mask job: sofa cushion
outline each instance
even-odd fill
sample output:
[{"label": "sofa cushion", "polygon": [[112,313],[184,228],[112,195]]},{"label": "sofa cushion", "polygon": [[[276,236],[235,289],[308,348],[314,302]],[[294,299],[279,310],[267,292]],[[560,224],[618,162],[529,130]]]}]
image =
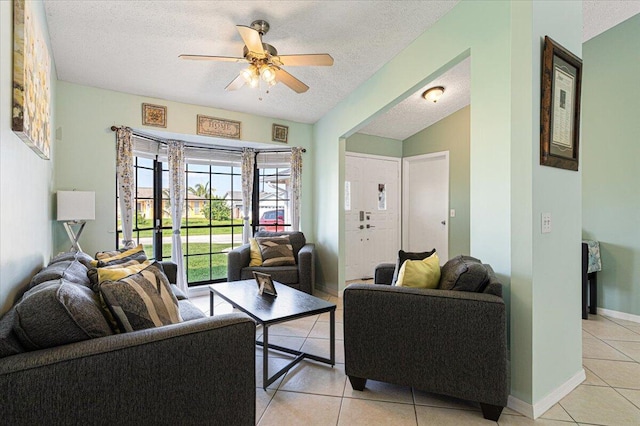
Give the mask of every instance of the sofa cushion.
[{"label": "sofa cushion", "polygon": [[399,250],[396,265],[391,283],[391,285],[395,285],[398,278],[399,271],[403,264],[407,260],[421,260],[425,259],[434,254],[436,250],[432,249],[431,251],[423,252],[406,252],[402,250]]},{"label": "sofa cushion", "polygon": [[137,247],[127,250],[123,249],[109,252],[100,252],[96,253],[96,260],[90,263],[94,267],[101,267],[125,263],[133,261],[138,261],[140,264],[148,259],[144,251],[143,245],[139,244]]},{"label": "sofa cushion", "polygon": [[250,238],[249,242],[250,244],[250,262],[249,266],[252,267],[258,266],[262,266],[263,262],[262,256],[261,252],[260,247],[255,238]]},{"label": "sofa cushion", "polygon": [[49,265],[62,261],[71,260],[69,261],[77,260],[81,263],[88,268],[91,267],[91,263],[94,259],[86,253],[82,252],[62,252],[55,256],[49,263]]},{"label": "sofa cushion", "polygon": [[90,286],[94,291],[99,292],[99,283],[106,280],[117,280],[131,274],[138,272],[142,269],[146,268],[152,261],[147,260],[141,263],[137,260],[132,260],[122,263],[99,267],[92,267],[88,269],[87,276],[90,282]]},{"label": "sofa cushion", "polygon": [[305,237],[303,233],[298,231],[276,232],[259,231],[255,235],[256,238],[261,237],[268,237],[285,236],[283,235],[289,236],[289,240],[292,247],[293,253],[297,263],[298,255],[299,251],[305,246],[306,242]]},{"label": "sofa cushion", "polygon": [[16,316],[15,307],[12,307],[0,320],[0,358],[13,355],[24,352],[24,349],[20,343],[13,329]]},{"label": "sofa cushion", "polygon": [[185,300],[189,299],[188,298],[186,294],[175,284],[170,284],[170,286],[172,290],[178,301]]},{"label": "sofa cushion", "polygon": [[77,260],[62,260],[48,265],[32,277],[29,288],[32,288],[45,282],[63,279],[69,282],[86,286],[90,286],[90,282],[87,276],[87,267]]},{"label": "sofa cushion", "polygon": [[437,288],[440,280],[440,268],[438,255],[434,254],[423,260],[405,260],[401,266],[397,281],[395,285],[397,286],[419,288]]},{"label": "sofa cushion", "polygon": [[449,260],[441,269],[440,289],[473,292],[482,292],[488,283],[488,275],[487,270],[480,260],[469,256],[460,255]]},{"label": "sofa cushion", "polygon": [[206,318],[205,312],[203,312],[191,302],[188,300],[178,300],[180,314],[183,320],[184,321],[188,321],[202,318]]},{"label": "sofa cushion", "polygon": [[101,309],[98,296],[87,287],[72,283],[64,279],[60,279],[41,284],[27,292],[16,306],[16,321],[14,325],[14,330],[24,348],[33,350],[46,348],[113,334]]},{"label": "sofa cushion", "polygon": [[276,266],[274,267],[248,267],[242,268],[240,279],[244,280],[249,279],[254,279],[253,271],[259,272],[271,275],[272,279],[283,284],[295,284],[299,283],[298,266]]},{"label": "sofa cushion", "polygon": [[296,263],[288,234],[283,236],[271,237],[258,237],[256,240],[260,248],[262,259],[262,266],[266,267],[277,266],[295,265]]},{"label": "sofa cushion", "polygon": [[128,332],[181,322],[182,320],[178,307],[178,301],[171,289],[169,282],[157,262],[153,263],[143,270],[137,273],[115,281],[103,281],[99,286],[101,294],[106,304],[120,326],[121,330]]}]

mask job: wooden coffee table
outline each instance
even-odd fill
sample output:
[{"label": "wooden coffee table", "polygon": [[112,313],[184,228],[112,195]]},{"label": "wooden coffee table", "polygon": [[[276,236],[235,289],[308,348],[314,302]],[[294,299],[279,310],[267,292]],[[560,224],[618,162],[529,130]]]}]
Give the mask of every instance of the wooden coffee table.
[{"label": "wooden coffee table", "polygon": [[[263,326],[263,342],[257,341],[256,344],[263,347],[263,390],[302,360],[306,358],[335,366],[335,315],[336,305],[274,281],[277,293],[277,297],[267,295],[259,296],[256,281],[252,279],[232,282],[213,284],[209,285],[210,293],[210,314],[214,315],[214,294],[228,302],[234,307],[250,316],[259,324]],[[269,344],[269,326],[326,312],[330,312],[330,357],[326,358],[273,344]],[[268,355],[269,349],[275,350],[295,355],[294,359],[284,367],[270,377],[268,373]]]}]

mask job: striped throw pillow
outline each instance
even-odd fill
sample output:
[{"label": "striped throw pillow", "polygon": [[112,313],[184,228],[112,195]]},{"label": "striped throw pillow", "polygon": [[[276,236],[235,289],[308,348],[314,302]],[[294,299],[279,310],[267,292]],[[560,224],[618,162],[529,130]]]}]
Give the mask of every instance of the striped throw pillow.
[{"label": "striped throw pillow", "polygon": [[258,244],[261,252],[263,261],[262,266],[266,267],[271,266],[278,266],[295,265],[296,263],[293,253],[292,247],[288,235],[283,236],[273,237],[261,237],[255,238]]},{"label": "striped throw pillow", "polygon": [[107,306],[119,324],[121,330],[127,332],[177,323],[182,321],[179,310],[177,298],[173,293],[167,278],[157,262],[153,262],[150,266],[139,272],[118,280],[108,280],[99,284],[100,292]]}]

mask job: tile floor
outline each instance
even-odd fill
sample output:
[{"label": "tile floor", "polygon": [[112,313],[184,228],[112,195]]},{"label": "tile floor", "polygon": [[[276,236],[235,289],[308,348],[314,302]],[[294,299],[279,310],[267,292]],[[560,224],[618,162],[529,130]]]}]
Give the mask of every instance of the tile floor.
[{"label": "tile floor", "polygon": [[[256,424],[261,426],[274,425],[282,426],[291,425],[478,425],[496,423],[484,419],[477,404],[380,382],[368,381],[365,392],[353,391],[344,372],[341,299],[325,294],[315,294],[336,304],[336,353],[337,363],[335,367],[304,360],[265,390],[260,387],[256,388]],[[505,407],[498,425],[526,425],[530,424],[551,425],[640,425],[640,324],[591,314],[589,320],[583,320],[583,362],[587,380],[535,422]],[[328,355],[328,313],[270,327],[270,340],[280,345]],[[256,351],[256,382],[259,387],[262,380],[262,349]],[[274,351],[270,358],[270,372],[283,364],[285,356]],[[215,314],[231,312],[233,307],[221,300],[215,300]],[[208,314],[209,296],[192,297],[193,302]]]}]

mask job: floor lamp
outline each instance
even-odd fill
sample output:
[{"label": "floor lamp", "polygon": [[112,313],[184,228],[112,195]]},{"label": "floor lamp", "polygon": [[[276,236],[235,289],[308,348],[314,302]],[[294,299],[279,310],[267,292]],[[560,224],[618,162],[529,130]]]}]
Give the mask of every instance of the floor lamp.
[{"label": "floor lamp", "polygon": [[[91,191],[57,191],[57,220],[63,222],[67,234],[72,243],[70,251],[81,252],[82,250],[78,242],[87,220],[95,220],[95,192]],[[78,230],[74,232],[74,226],[79,226]]]}]

